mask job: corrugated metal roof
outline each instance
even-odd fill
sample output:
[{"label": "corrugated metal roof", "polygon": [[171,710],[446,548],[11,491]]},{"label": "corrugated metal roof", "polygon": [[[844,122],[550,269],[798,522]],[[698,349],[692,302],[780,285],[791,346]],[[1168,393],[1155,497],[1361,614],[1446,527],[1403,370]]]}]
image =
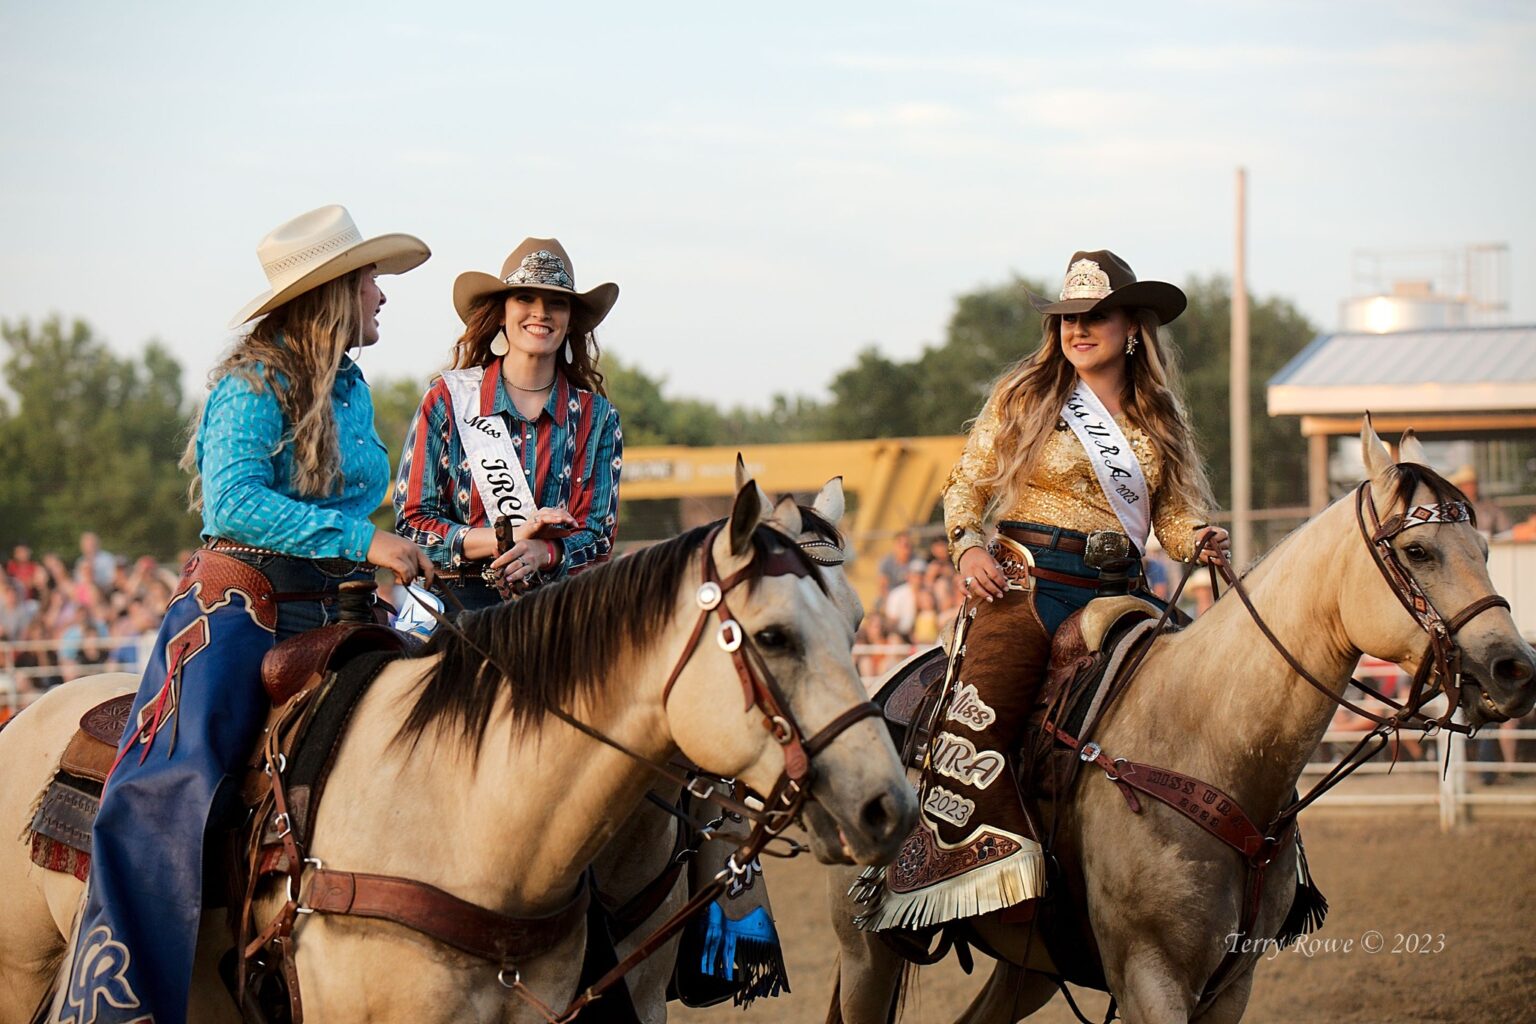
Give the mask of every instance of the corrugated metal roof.
[{"label": "corrugated metal roof", "polygon": [[1268,386],[1333,387],[1426,384],[1496,384],[1536,382],[1536,325],[1421,329],[1386,333],[1347,332],[1320,336],[1268,381]]}]

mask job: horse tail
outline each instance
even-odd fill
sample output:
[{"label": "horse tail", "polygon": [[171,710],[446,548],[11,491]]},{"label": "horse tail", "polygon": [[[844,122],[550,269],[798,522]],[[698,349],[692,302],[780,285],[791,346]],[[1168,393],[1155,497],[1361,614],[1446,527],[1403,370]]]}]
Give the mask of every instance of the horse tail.
[{"label": "horse tail", "polygon": [[894,1024],[904,1013],[908,992],[916,990],[921,965],[904,959],[901,970],[897,977],[896,986],[886,1024]]}]

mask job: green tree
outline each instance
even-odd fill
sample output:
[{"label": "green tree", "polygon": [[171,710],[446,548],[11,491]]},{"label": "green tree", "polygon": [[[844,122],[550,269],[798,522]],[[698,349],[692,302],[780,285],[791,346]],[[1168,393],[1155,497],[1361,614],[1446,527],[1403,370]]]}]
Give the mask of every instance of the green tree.
[{"label": "green tree", "polygon": [[[1306,504],[1306,446],[1296,417],[1270,417],[1266,410],[1265,383],[1319,332],[1289,301],[1275,296],[1260,300],[1250,295],[1250,434],[1255,471],[1252,486],[1253,505],[1258,508]],[[1220,277],[1190,280],[1184,285],[1190,300],[1188,310],[1166,331],[1180,366],[1186,399],[1218,503],[1229,509],[1231,504],[1230,389],[1230,282]]]},{"label": "green tree", "polygon": [[0,467],[0,544],[8,546],[24,539],[39,549],[73,550],[82,531],[96,531],[108,549],[168,558],[196,541],[199,521],[186,510],[186,478],[176,469],[187,427],[179,365],[159,344],[149,343],[141,360],[116,357],[82,320],[66,323],[56,315],[36,325],[28,321],[0,323],[0,340],[5,350],[3,368],[10,399],[0,405],[0,447],[7,455]]}]

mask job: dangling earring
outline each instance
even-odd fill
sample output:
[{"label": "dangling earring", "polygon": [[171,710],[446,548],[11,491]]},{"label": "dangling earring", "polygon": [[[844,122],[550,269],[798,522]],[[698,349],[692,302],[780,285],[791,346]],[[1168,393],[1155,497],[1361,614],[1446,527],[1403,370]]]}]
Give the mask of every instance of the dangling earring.
[{"label": "dangling earring", "polygon": [[1128,336],[1125,348],[1125,354],[1129,356],[1134,354],[1138,345],[1138,337],[1133,334]]},{"label": "dangling earring", "polygon": [[490,344],[490,352],[497,357],[504,357],[509,351],[509,343],[503,327],[497,334]]},{"label": "dangling earring", "polygon": [[564,348],[564,354],[565,360],[568,365],[573,365],[574,361],[572,346],[568,338],[567,339]]}]

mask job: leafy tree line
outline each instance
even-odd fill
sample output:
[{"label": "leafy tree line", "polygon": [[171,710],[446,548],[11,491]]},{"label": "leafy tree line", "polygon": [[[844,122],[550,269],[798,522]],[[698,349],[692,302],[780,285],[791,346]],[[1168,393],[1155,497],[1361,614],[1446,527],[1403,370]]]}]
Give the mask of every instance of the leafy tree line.
[{"label": "leafy tree line", "polygon": [[[168,558],[197,542],[199,519],[186,511],[186,477],[177,468],[190,417],[203,395],[202,382],[187,396],[180,366],[160,344],[151,341],[139,357],[117,356],[82,320],[0,322],[4,377],[0,403],[0,547],[24,541],[41,550],[73,551],[82,530],[95,530],[109,550]],[[707,401],[667,397],[664,378],[608,356],[603,360],[609,395],[623,414],[627,444],[729,445],[960,433],[979,409],[995,374],[1040,344],[1040,319],[1028,303],[1029,282],[1017,279],[959,297],[942,342],[925,348],[914,360],[892,360],[875,347],[864,348],[829,384],[830,398],[775,394],[764,408],[720,408]],[[1229,285],[1219,277],[1187,282],[1190,307],[1165,335],[1182,371],[1185,391],[1218,501],[1229,502],[1228,389]],[[1293,505],[1305,500],[1305,445],[1294,418],[1271,419],[1264,411],[1264,382],[1317,333],[1289,301],[1274,297],[1250,303],[1255,505]],[[402,443],[426,381],[384,378],[373,382],[378,428],[390,449]]]}]

